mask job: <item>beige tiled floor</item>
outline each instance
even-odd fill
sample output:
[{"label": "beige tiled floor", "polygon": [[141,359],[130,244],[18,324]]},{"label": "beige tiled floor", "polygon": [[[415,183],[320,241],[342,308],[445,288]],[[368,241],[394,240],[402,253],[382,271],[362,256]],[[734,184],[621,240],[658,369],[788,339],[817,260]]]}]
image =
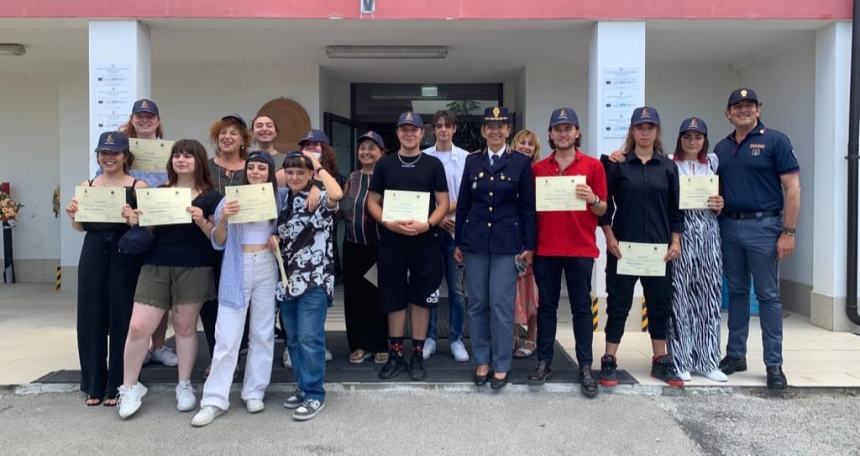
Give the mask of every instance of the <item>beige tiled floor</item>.
[{"label": "beige tiled floor", "polygon": [[[78,368],[75,334],[75,296],[68,292],[55,292],[49,284],[26,284],[6,285],[0,284],[0,385],[27,383],[53,370]],[[860,387],[860,336],[850,333],[834,333],[810,325],[807,318],[799,315],[790,315],[785,319],[784,334],[784,369],[791,385],[809,387]],[[647,333],[627,332],[619,350],[619,367],[627,370],[643,385],[661,385],[649,376],[651,352],[650,343]],[[701,377],[694,377],[689,386],[764,386],[764,369],[758,320],[754,318],[749,338],[748,371],[733,375],[727,384],[715,383]],[[559,341],[568,352],[573,353],[574,343],[568,316],[561,312],[558,334]],[[336,303],[327,321],[328,330],[343,330],[342,305]],[[603,333],[598,331],[595,335],[594,356],[596,361],[603,352]],[[724,323],[722,336],[724,345],[727,331]]]}]

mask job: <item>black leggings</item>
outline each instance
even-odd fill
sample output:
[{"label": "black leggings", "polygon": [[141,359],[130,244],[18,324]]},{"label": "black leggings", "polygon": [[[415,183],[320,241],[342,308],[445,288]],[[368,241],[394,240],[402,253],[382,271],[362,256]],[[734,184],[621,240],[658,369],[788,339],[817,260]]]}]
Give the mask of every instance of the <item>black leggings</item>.
[{"label": "black leggings", "polygon": [[86,394],[97,398],[114,397],[123,381],[123,354],[132,312],[134,295],[141,264],[141,257],[119,253],[117,244],[122,233],[87,232],[80,255],[78,271],[77,312],[77,339],[81,373],[80,389]]},{"label": "black leggings", "polygon": [[380,309],[378,288],[363,277],[377,260],[378,252],[378,245],[364,245],[343,241],[343,274],[345,317],[347,335],[350,351],[361,349],[374,353],[387,352],[388,335],[387,316]]},{"label": "black leggings", "polygon": [[644,277],[621,275],[616,274],[617,259],[609,253],[607,260],[606,274],[607,308],[607,320],[605,330],[607,342],[618,344],[623,336],[625,326],[632,303],[635,284],[637,280],[641,281],[644,296],[647,308],[648,328],[652,340],[666,340],[668,322],[672,312],[673,287],[672,282],[672,262],[667,262],[666,267],[666,275],[658,277]]}]

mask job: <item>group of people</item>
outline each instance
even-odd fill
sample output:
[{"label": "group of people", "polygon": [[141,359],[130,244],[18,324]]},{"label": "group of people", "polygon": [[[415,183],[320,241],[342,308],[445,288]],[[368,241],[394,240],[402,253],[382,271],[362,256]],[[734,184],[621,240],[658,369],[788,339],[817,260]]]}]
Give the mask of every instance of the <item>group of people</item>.
[{"label": "group of people", "polygon": [[[128,138],[156,139],[164,136],[156,103],[147,99],[136,101],[128,123],[120,131],[102,133],[96,151],[100,172],[81,186],[125,187],[127,203],[122,214],[127,223],[75,223],[78,202],[73,198],[66,208],[75,228],[86,233],[79,264],[78,341],[86,405],[117,405],[122,419],[136,414],[148,389],[139,381],[141,366],[151,358],[165,363],[164,333],[167,312],[172,310],[178,370],[177,410],[193,411],[199,404],[190,378],[197,353],[196,322],[202,320],[212,360],[193,426],[206,426],[229,408],[229,392],[241,349],[248,347],[241,397],[250,413],[260,412],[271,375],[277,310],[286,339],[284,362],[294,370],[298,388],[283,402],[296,420],[312,420],[325,406],[325,318],[333,300],[337,262],[336,219],[344,224],[342,271],[347,335],[352,363],[375,362],[381,379],[392,379],[406,372],[413,381],[427,378],[424,361],[437,350],[437,307],[443,273],[448,288],[450,353],[459,362],[474,361],[474,384],[499,389],[507,385],[513,357],[538,356],[528,382],[541,385],[551,377],[562,272],[570,301],[582,393],[588,398],[617,383],[617,353],[638,280],[645,294],[653,352],[651,375],[677,388],[697,373],[717,382],[745,368],[751,275],[759,301],[768,387],[785,389],[787,382],[781,368],[782,323],[777,261],[792,254],[799,207],[799,167],[788,137],[762,124],[760,104],[753,89],[733,90],[724,113],[735,129],[709,152],[707,126],[698,116],[683,120],[672,155],[664,151],[659,113],[648,105],[634,110],[623,149],[597,159],[581,151],[582,133],[576,111],[566,107],[553,110],[548,127],[549,156],[541,158],[539,135],[526,129],[513,136],[510,111],[500,106],[486,109],[480,130],[487,147],[469,154],[452,143],[458,120],[452,112],[438,111],[432,119],[436,145],[421,151],[424,123],[419,113],[403,112],[397,122],[398,150],[388,154],[382,136],[370,130],[357,138],[357,169],[344,179],[336,171],[333,149],[324,133],[312,129],[299,143],[301,150],[284,154],[274,148],[278,128],[271,116],[257,115],[249,127],[239,114],[224,116],[210,128],[214,157],[197,140],[176,140],[164,173],[141,173],[133,170]],[[190,223],[141,228],[134,190],[153,186],[191,188]],[[599,252],[596,231],[600,226],[606,239],[607,340],[597,375],[592,369],[591,277]],[[278,217],[260,222],[228,223],[240,211],[239,202],[223,197],[226,186],[272,183]],[[583,201],[585,211],[536,211],[535,179],[553,176],[584,176],[571,198]],[[625,242],[665,244],[665,275],[638,277],[617,272]],[[680,209],[680,176],[719,175],[720,191],[709,198],[708,209]],[[403,220],[384,218],[386,193],[398,190],[430,195],[425,219]],[[729,289],[729,339],[725,356],[720,360],[720,309],[723,274]],[[462,338],[467,319],[471,345],[471,357]],[[377,285],[365,277],[376,264]],[[404,348],[408,323],[412,353]],[[287,281],[280,281],[278,262],[283,263]],[[524,340],[518,341],[520,325],[528,326]]]}]

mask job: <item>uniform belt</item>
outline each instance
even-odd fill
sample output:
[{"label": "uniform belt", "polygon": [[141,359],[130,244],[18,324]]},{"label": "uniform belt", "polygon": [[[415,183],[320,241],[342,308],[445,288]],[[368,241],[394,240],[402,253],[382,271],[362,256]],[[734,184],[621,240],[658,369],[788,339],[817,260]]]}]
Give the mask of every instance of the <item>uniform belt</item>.
[{"label": "uniform belt", "polygon": [[767,218],[778,217],[782,215],[782,212],[777,210],[772,210],[770,211],[746,212],[724,212],[723,215],[731,219],[736,220],[743,220],[752,219]]}]

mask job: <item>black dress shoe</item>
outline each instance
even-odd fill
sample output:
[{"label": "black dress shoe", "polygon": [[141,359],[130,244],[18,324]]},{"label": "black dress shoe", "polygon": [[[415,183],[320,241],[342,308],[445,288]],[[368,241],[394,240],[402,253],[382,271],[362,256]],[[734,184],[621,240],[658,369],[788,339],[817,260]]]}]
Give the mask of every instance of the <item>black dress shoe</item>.
[{"label": "black dress shoe", "polygon": [[486,384],[489,380],[489,379],[493,374],[492,370],[488,370],[486,374],[482,375],[479,375],[476,370],[476,372],[473,376],[473,381],[476,386],[482,386]]},{"label": "black dress shoe", "polygon": [[781,390],[787,388],[787,379],[780,366],[766,366],[767,384],[768,388]]},{"label": "black dress shoe", "polygon": [[503,378],[499,379],[494,376],[491,377],[490,383],[491,389],[496,390],[497,390],[503,387],[508,383],[509,373],[507,373]]},{"label": "black dress shoe", "polygon": [[580,388],[583,395],[588,398],[595,398],[598,394],[598,382],[594,377],[590,366],[580,367],[580,378],[581,384]]},{"label": "black dress shoe", "polygon": [[730,375],[736,372],[742,372],[747,370],[746,358],[737,358],[726,355],[720,362],[718,367],[722,371],[727,375]]},{"label": "black dress shoe", "polygon": [[528,377],[528,383],[532,385],[543,385],[552,375],[552,371],[549,365],[544,361],[538,361],[535,369]]}]

